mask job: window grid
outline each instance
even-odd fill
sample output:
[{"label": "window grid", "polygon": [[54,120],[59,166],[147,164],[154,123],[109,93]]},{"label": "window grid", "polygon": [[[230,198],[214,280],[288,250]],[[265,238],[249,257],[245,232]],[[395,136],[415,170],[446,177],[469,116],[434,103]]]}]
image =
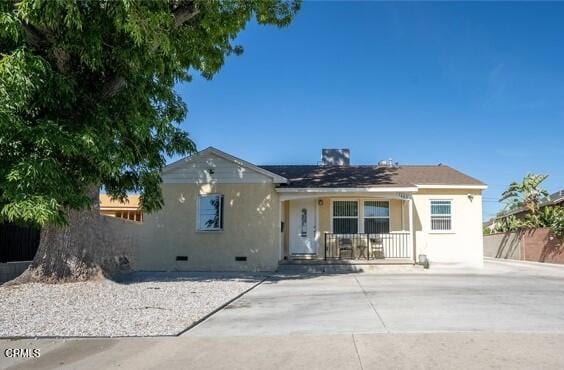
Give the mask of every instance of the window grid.
[{"label": "window grid", "polygon": [[431,200],[431,215],[430,219],[431,223],[431,231],[452,231],[452,200]]}]

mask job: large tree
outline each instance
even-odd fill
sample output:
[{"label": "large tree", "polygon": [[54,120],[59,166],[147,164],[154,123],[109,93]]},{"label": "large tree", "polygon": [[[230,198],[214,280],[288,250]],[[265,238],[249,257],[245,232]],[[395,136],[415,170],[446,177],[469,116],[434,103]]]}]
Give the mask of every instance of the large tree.
[{"label": "large tree", "polygon": [[143,210],[149,212],[160,208],[163,204],[160,188],[160,173],[168,155],[191,153],[196,147],[187,134],[178,127],[187,114],[186,105],[174,90],[175,83],[190,81],[190,73],[199,73],[209,79],[219,71],[228,55],[242,53],[241,47],[232,42],[253,16],[259,24],[269,24],[282,27],[289,24],[299,7],[299,1],[261,0],[224,1],[200,0],[137,1],[133,0],[2,0],[0,7],[0,219],[42,225],[41,243],[33,264],[20,280],[77,280],[114,272],[125,258],[102,235],[97,205],[99,189],[103,187],[113,198],[125,199],[128,192],[139,192]]}]

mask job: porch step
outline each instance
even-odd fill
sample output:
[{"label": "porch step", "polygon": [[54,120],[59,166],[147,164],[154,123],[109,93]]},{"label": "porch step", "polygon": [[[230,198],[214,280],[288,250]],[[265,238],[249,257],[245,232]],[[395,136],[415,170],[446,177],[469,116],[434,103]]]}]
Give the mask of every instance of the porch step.
[{"label": "porch step", "polygon": [[396,260],[362,261],[354,261],[340,260],[336,261],[314,260],[292,260],[280,261],[277,272],[282,273],[337,273],[360,272],[398,271],[407,271],[415,269],[424,269],[419,265],[415,265],[411,259],[398,259]]}]

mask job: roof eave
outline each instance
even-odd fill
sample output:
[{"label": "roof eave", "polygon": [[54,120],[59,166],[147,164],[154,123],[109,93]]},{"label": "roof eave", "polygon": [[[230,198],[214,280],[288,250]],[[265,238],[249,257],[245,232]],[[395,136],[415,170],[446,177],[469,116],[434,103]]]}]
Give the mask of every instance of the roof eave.
[{"label": "roof eave", "polygon": [[416,184],[416,187],[420,189],[459,189],[480,190],[484,190],[488,188],[488,186],[484,184],[474,184],[470,185],[460,184]]},{"label": "roof eave", "polygon": [[276,191],[280,193],[378,193],[401,192],[417,192],[418,190],[417,186],[391,186],[389,187],[364,187],[342,188],[332,188],[328,187],[318,188],[313,187],[301,188],[282,187],[276,188]]}]

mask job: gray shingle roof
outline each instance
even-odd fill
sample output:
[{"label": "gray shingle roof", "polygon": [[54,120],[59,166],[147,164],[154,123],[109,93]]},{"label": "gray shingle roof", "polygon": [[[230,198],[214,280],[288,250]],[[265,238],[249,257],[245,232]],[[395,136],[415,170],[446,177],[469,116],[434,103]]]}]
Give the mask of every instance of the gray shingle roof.
[{"label": "gray shingle roof", "polygon": [[466,175],[448,166],[442,165],[428,165],[423,166],[405,165],[394,167],[368,165],[362,166],[330,166],[308,165],[264,165],[259,167],[289,179],[289,183],[281,186],[297,188],[337,188],[405,186],[424,185],[485,185],[481,181]]}]

